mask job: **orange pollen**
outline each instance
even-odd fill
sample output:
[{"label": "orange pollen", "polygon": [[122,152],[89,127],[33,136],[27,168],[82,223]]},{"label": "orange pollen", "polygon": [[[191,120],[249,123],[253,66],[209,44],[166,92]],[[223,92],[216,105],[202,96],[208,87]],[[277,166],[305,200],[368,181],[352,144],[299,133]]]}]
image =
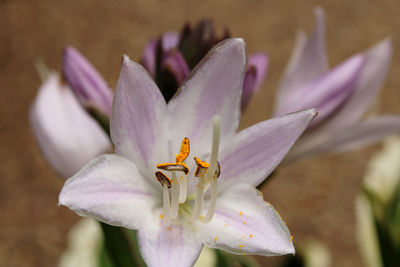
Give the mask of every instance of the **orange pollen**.
[{"label": "orange pollen", "polygon": [[161,220],[162,219],[164,218],[164,214],[163,213],[159,216]]},{"label": "orange pollen", "polygon": [[198,166],[198,167],[205,168],[209,168],[209,163],[205,162],[206,161],[201,161],[199,158],[195,157],[194,158],[194,159],[196,163]]},{"label": "orange pollen", "polygon": [[172,231],[172,228],[170,227],[166,230],[171,231]]},{"label": "orange pollen", "polygon": [[176,163],[183,163],[184,159],[185,161],[188,156],[189,156],[190,150],[190,145],[189,138],[187,137],[185,137],[182,142],[181,145],[180,152],[177,156],[176,154]]}]

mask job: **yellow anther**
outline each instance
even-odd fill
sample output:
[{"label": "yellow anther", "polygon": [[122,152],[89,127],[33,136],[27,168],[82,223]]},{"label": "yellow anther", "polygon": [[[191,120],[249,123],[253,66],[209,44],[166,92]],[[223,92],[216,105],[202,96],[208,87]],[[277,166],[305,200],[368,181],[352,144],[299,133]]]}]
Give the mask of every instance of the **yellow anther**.
[{"label": "yellow anther", "polygon": [[195,157],[194,158],[197,166],[195,172],[195,177],[204,177],[206,174],[209,167],[209,163],[205,162],[206,161],[201,161],[199,158]]},{"label": "yellow anther", "polygon": [[164,218],[164,214],[163,213],[159,216],[161,220],[162,219]]},{"label": "yellow anther", "polygon": [[189,138],[187,137],[185,137],[182,142],[181,145],[180,152],[177,156],[176,154],[176,163],[183,163],[184,159],[185,161],[188,156],[189,156],[190,150],[190,145]]},{"label": "yellow anther", "polygon": [[237,245],[240,247],[238,248],[243,248],[245,246],[241,244]]},{"label": "yellow anther", "polygon": [[239,216],[243,215],[243,213],[244,212],[240,211]]},{"label": "yellow anther", "polygon": [[181,171],[185,173],[186,175],[189,173],[189,169],[187,165],[184,163],[160,163],[162,164],[157,164],[156,167],[163,170],[170,171]]},{"label": "yellow anther", "polygon": [[160,183],[162,186],[167,185],[169,189],[171,186],[171,179],[161,172],[157,171],[155,174],[155,175],[157,179]]},{"label": "yellow anther", "polygon": [[218,238],[218,237],[217,235],[214,239],[214,242],[217,242]]},{"label": "yellow anther", "polygon": [[253,236],[252,234],[249,235],[251,239]]},{"label": "yellow anther", "polygon": [[194,159],[198,167],[205,168],[209,168],[209,163],[206,162],[199,159],[200,158],[194,157]]}]

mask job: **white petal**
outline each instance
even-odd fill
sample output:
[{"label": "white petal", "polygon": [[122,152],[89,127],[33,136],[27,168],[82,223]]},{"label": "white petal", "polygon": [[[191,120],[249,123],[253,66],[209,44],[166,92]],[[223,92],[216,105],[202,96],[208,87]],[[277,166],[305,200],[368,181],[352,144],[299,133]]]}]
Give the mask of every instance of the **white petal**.
[{"label": "white petal", "polygon": [[30,111],[30,122],[37,141],[46,159],[54,170],[62,176],[66,178],[74,174],[88,162],[99,155],[111,149],[111,143],[108,137],[95,120],[90,117],[69,88],[61,83],[60,78],[57,74],[53,73],[49,77],[42,85]]},{"label": "white petal", "polygon": [[263,200],[261,192],[246,184],[240,184],[231,188],[218,198],[216,210],[213,218],[209,223],[205,224],[199,223],[199,236],[203,239],[203,243],[209,247],[222,249],[228,252],[236,254],[253,254],[267,256],[289,254],[294,254],[294,249],[291,236],[287,227],[279,215],[271,205]]},{"label": "white petal", "polygon": [[164,132],[160,130],[166,128],[162,126],[163,121],[163,117],[166,112],[166,103],[160,91],[146,70],[140,65],[130,60],[125,56],[123,60],[121,72],[116,90],[113,104],[111,120],[111,136],[117,153],[121,154],[133,160],[142,171],[150,175],[147,171],[153,167],[158,163],[154,158],[159,154],[167,151],[167,143],[162,147],[157,143],[161,140],[166,140],[160,137]]},{"label": "white petal", "polygon": [[137,229],[146,226],[152,218],[152,213],[154,208],[158,203],[161,196],[161,192],[152,187],[149,181],[143,177],[133,162],[119,155],[102,155],[88,164],[73,177],[67,180],[59,196],[59,205],[63,205],[73,210],[80,215],[91,217],[111,225],[122,226],[131,229]]},{"label": "white petal", "polygon": [[[205,146],[207,150],[211,147],[212,125],[212,118],[216,115],[220,116],[221,120],[221,135],[226,139],[234,134],[238,125],[240,114],[240,105],[242,89],[246,63],[245,45],[242,39],[228,39],[215,46],[197,66],[182,87],[182,88],[169,103],[168,107],[169,111],[171,128],[177,133],[181,135],[176,141],[180,143],[183,137],[189,137],[193,151],[204,151]],[[178,146],[173,143],[173,147]]]},{"label": "white petal", "polygon": [[221,176],[219,177],[220,191],[223,191],[233,185],[243,182],[256,186],[262,182],[275,168],[279,164],[286,154],[310,123],[317,113],[312,109],[286,115],[261,122],[240,132],[225,146],[221,152],[220,160],[221,168]]},{"label": "white petal", "polygon": [[201,241],[196,238],[192,229],[186,224],[177,222],[168,227],[164,226],[162,221],[159,217],[155,217],[152,222],[142,229],[138,230],[138,240],[141,253],[144,260],[149,267],[174,266],[192,266],[199,256],[202,246]]}]

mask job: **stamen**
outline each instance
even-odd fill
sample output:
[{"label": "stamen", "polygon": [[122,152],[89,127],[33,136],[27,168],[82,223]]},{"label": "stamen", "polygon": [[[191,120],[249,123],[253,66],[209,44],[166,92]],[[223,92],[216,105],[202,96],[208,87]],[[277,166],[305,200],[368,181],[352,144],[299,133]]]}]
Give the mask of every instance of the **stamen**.
[{"label": "stamen", "polygon": [[170,205],[169,192],[168,188],[171,187],[171,181],[166,175],[159,171],[155,173],[155,175],[157,179],[161,184],[163,187],[163,199],[164,219],[164,224],[167,228],[170,225],[171,221],[170,222],[171,209]]},{"label": "stamen", "polygon": [[213,118],[213,134],[212,147],[210,157],[210,164],[204,162],[197,158],[195,159],[197,166],[196,170],[195,175],[199,177],[199,181],[197,187],[196,193],[196,197],[193,212],[192,219],[195,220],[199,219],[201,213],[203,208],[204,196],[204,188],[205,182],[211,181],[211,178],[213,178],[212,183],[213,186],[209,209],[206,218],[202,219],[203,222],[207,222],[211,220],[214,212],[216,199],[218,195],[218,189],[216,184],[217,179],[216,179],[219,175],[219,164],[217,163],[219,143],[220,133],[220,119],[218,115]]},{"label": "stamen", "polygon": [[207,162],[203,161],[196,157],[194,157],[194,159],[197,165],[194,175],[196,176],[194,177],[203,177],[205,176],[207,171],[209,167],[209,164]]},{"label": "stamen", "polygon": [[210,165],[209,169],[207,173],[207,180],[210,180],[212,177],[212,189],[210,202],[206,217],[202,221],[207,224],[212,218],[214,214],[217,199],[218,195],[218,188],[217,179],[220,174],[220,165],[218,161],[217,162],[219,148],[220,132],[220,118],[217,116],[213,118],[213,127],[214,129],[213,134],[213,138],[212,149],[210,159]]},{"label": "stamen", "polygon": [[181,145],[180,153],[177,155],[176,156],[176,163],[183,163],[183,162],[189,155],[190,151],[190,147],[189,138],[187,137],[185,137],[182,142]]},{"label": "stamen", "polygon": [[168,188],[166,184],[164,184],[163,187],[163,202],[164,216],[165,214],[163,221],[164,219],[164,224],[166,227],[170,226],[171,221],[170,216],[170,204]]},{"label": "stamen", "polygon": [[163,170],[170,171],[179,171],[183,172],[187,175],[189,173],[189,169],[187,165],[185,163],[181,162],[182,163],[165,163],[157,164],[156,167]]},{"label": "stamen", "polygon": [[160,183],[162,186],[166,185],[168,189],[169,188],[171,187],[171,179],[161,172],[157,171],[155,174],[155,175],[157,179]]}]

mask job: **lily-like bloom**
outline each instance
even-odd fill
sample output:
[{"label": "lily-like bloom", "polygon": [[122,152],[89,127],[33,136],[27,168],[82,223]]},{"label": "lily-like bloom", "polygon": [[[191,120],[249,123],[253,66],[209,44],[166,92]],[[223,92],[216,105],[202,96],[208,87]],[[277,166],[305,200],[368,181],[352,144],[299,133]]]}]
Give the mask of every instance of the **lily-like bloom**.
[{"label": "lily-like bloom", "polygon": [[357,148],[367,144],[375,142],[389,135],[400,131],[400,116],[387,115],[383,116],[376,116],[363,120],[368,110],[375,100],[383,83],[387,73],[392,54],[392,46],[390,40],[384,40],[365,52],[352,57],[329,71],[325,48],[325,30],[323,10],[318,7],[315,11],[316,21],[316,26],[312,35],[308,37],[302,32],[298,33],[296,46],[279,88],[276,101],[275,115],[280,115],[308,108],[317,108],[319,115],[289,154],[286,160],[290,161],[300,158],[330,151],[340,151]]},{"label": "lily-like bloom", "polygon": [[[185,24],[180,34],[172,32],[165,33],[158,40],[154,39],[150,41],[146,47],[141,60],[142,65],[146,68],[155,80],[163,95],[167,102],[171,99],[183,82],[188,76],[190,70],[194,68],[213,46],[221,41],[230,37],[229,30],[226,29],[224,35],[220,36],[216,36],[212,22],[209,20],[201,20],[194,28],[189,24]],[[266,76],[268,68],[268,57],[262,53],[258,53],[249,56],[248,64],[243,85],[243,91],[241,105],[242,109],[246,108],[250,101],[252,96],[257,92]]]},{"label": "lily-like bloom", "polygon": [[82,216],[88,216],[109,224],[138,230],[138,241],[143,258],[149,266],[191,266],[196,260],[203,245],[239,254],[277,255],[294,253],[292,238],[284,222],[271,205],[263,200],[262,194],[254,188],[265,179],[279,163],[316,114],[313,109],[268,120],[236,133],[240,115],[240,102],[246,63],[245,49],[243,39],[228,39],[212,49],[168,104],[147,71],[140,65],[124,57],[120,76],[114,98],[111,119],[111,135],[116,154],[99,156],[66,182],[59,196],[59,204],[66,206]]},{"label": "lily-like bloom", "polygon": [[111,143],[107,135],[94,119],[92,119],[76,98],[71,89],[65,84],[61,80],[58,74],[52,73],[41,86],[30,111],[30,122],[39,146],[48,162],[55,171],[60,175],[65,178],[69,177],[75,173],[93,158],[111,149]]},{"label": "lily-like bloom", "polygon": [[89,110],[97,110],[107,117],[111,115],[111,110],[113,94],[111,90],[103,78],[87,59],[80,54],[76,49],[68,45],[64,50],[63,65],[63,73],[64,77],[75,93],[82,105]]}]

